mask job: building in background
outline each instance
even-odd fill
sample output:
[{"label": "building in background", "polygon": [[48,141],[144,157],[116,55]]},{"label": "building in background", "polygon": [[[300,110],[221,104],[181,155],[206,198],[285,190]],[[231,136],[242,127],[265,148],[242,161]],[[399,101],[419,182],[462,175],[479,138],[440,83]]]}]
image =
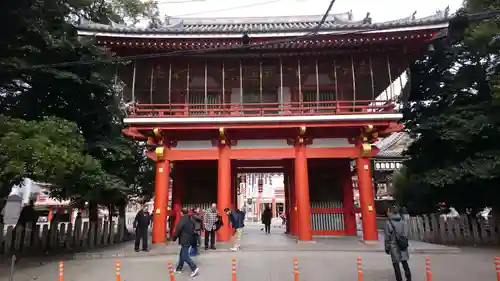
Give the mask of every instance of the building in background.
[{"label": "building in background", "polygon": [[246,173],[241,176],[245,181],[241,183],[244,188],[242,195],[243,208],[246,210],[246,218],[249,220],[256,221],[260,220],[261,214],[267,204],[271,208],[273,217],[277,217],[285,210],[284,175],[281,173]]}]

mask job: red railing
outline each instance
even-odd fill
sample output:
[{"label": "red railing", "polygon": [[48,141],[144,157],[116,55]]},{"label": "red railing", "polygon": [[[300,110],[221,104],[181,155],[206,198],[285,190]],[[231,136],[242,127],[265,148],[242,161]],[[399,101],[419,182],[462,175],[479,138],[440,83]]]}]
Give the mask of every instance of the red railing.
[{"label": "red railing", "polygon": [[330,101],[308,102],[292,102],[281,105],[280,103],[224,104],[135,104],[129,108],[129,117],[223,117],[246,116],[292,116],[315,115],[363,114],[377,114],[394,113],[396,112],[393,101],[382,101],[359,100],[355,101]]}]

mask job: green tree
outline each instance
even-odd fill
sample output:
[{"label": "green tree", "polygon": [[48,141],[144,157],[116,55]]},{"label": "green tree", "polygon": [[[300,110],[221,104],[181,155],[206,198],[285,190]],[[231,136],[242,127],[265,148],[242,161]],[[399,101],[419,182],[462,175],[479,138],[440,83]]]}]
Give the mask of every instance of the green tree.
[{"label": "green tree", "polygon": [[[67,184],[82,185],[94,185],[99,183],[104,174],[98,161],[85,153],[85,143],[78,131],[76,124],[62,119],[50,117],[39,121],[28,121],[0,116],[0,209],[3,209],[5,202],[4,198],[8,196],[14,186],[21,183],[23,179],[27,177],[37,181],[51,183],[55,192],[61,192]],[[59,194],[58,198],[69,198],[72,194]]]},{"label": "green tree", "polygon": [[[72,182],[51,190],[54,197],[69,197],[77,201],[88,201],[94,210],[92,219],[96,218],[96,205],[125,204],[129,196],[134,196],[141,178],[140,174],[151,164],[145,161],[143,148],[132,141],[125,139],[121,132],[123,114],[120,110],[116,93],[112,87],[115,65],[109,62],[111,55],[104,50],[94,45],[91,39],[78,38],[75,27],[68,19],[91,8],[103,18],[118,13],[108,9],[95,9],[96,1],[42,0],[6,0],[0,14],[0,24],[11,27],[4,32],[0,47],[0,114],[29,121],[41,121],[47,116],[52,116],[75,123],[79,133],[83,138],[84,153],[88,159],[95,159],[100,169],[95,171],[94,177],[87,178],[90,174],[85,173],[86,166],[80,166],[71,178]],[[60,62],[102,60],[102,63],[88,63],[58,67],[52,66]],[[86,2],[90,7],[83,6]]]},{"label": "green tree", "polygon": [[[500,148],[496,142],[500,137],[500,115],[497,72],[498,63],[494,60],[498,56],[499,48],[484,43],[491,40],[493,34],[499,34],[498,20],[493,19],[477,24],[471,25],[467,31],[464,39],[451,46],[442,41],[434,42],[434,51],[426,54],[412,65],[411,91],[410,98],[404,110],[404,124],[416,139],[405,152],[410,159],[405,162],[408,185],[404,191],[400,190],[400,194],[413,194],[409,196],[398,197],[402,204],[418,204],[423,211],[428,211],[439,202],[444,202],[462,211],[466,208],[479,209],[488,206],[499,208],[500,204],[496,199],[500,194],[498,187],[500,176]],[[466,11],[475,12],[484,8],[495,9],[500,8],[499,1],[489,1],[471,0],[466,2]]]},{"label": "green tree", "polygon": [[161,19],[160,13],[157,1],[125,0],[69,0],[63,2],[69,2],[72,13],[77,21],[85,20],[103,24],[107,24],[116,23],[134,26],[142,20],[147,20],[150,26],[156,28],[160,27],[163,23]]}]

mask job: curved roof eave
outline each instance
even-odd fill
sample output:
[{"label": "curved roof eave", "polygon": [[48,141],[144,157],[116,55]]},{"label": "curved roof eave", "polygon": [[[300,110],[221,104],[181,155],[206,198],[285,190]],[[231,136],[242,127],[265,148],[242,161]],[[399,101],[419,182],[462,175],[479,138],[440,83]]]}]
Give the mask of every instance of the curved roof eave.
[{"label": "curved roof eave", "polygon": [[[152,38],[156,39],[171,38],[239,38],[243,32],[247,32],[250,37],[277,37],[300,36],[310,32],[319,22],[319,15],[315,21],[310,18],[293,21],[288,18],[269,18],[265,23],[243,18],[231,21],[227,19],[216,19],[209,22],[205,20],[186,19],[170,25],[159,28],[146,28],[122,25],[113,23],[108,25],[90,22],[82,22],[77,27],[79,35],[86,36],[120,37],[127,38]],[[418,19],[407,17],[403,19],[376,23],[368,23],[364,21],[356,21],[340,19],[334,16],[329,18],[322,26],[317,33],[320,35],[325,34],[340,35],[347,32],[368,33],[396,32],[440,29],[448,27],[449,16],[445,14],[437,14],[432,16]]]}]

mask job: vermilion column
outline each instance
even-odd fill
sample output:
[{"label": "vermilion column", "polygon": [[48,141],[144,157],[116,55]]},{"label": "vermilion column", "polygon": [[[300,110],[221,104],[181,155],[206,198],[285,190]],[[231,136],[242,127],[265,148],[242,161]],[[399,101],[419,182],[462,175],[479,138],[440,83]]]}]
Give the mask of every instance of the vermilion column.
[{"label": "vermilion column", "polygon": [[285,166],[284,175],[284,188],[285,196],[284,211],[286,218],[286,228],[285,233],[290,233],[290,214],[289,210],[291,205],[290,202],[290,186],[289,173],[287,168]]},{"label": "vermilion column", "polygon": [[236,168],[235,170],[233,166],[231,169],[231,210],[234,210],[238,208],[237,204],[238,190],[238,180],[236,176]]},{"label": "vermilion column", "polygon": [[181,217],[182,203],[183,192],[185,187],[185,176],[184,171],[181,165],[176,165],[174,168],[174,177],[172,195],[172,211],[174,218],[173,222],[174,224],[171,229],[171,237],[175,231],[175,228],[179,222]]},{"label": "vermilion column", "polygon": [[293,168],[289,168],[290,174],[290,225],[290,232],[292,236],[296,236],[298,232],[297,210],[296,189],[295,169]]},{"label": "vermilion column", "polygon": [[349,160],[343,165],[339,175],[343,192],[344,221],[344,228],[347,236],[356,236],[356,226],[355,209],[353,191],[352,177],[351,172]]},{"label": "vermilion column", "polygon": [[305,144],[297,144],[295,148],[296,153],[295,160],[295,191],[297,206],[298,233],[299,240],[304,241],[312,241],[311,220],[311,212],[309,191],[308,172],[307,160],[305,152]]},{"label": "vermilion column", "polygon": [[170,172],[170,164],[168,160],[160,160],[156,162],[155,192],[154,203],[155,210],[153,216],[152,243],[154,244],[165,243],[166,239],[167,207],[168,209],[168,191]]},{"label": "vermilion column", "polygon": [[218,237],[219,241],[230,241],[231,237],[231,231],[228,220],[228,216],[224,214],[223,210],[230,207],[231,203],[231,166],[229,146],[225,145],[221,145],[219,148],[218,173],[218,200],[217,202],[219,214],[223,217],[223,227],[218,231],[219,235]]},{"label": "vermilion column", "polygon": [[374,206],[374,196],[372,183],[371,170],[371,164],[369,158],[358,157],[356,160],[356,165],[357,171],[361,210],[362,220],[363,236],[363,240],[368,241],[374,241],[378,240],[378,235],[376,221],[376,214]]},{"label": "vermilion column", "polygon": [[271,207],[272,211],[272,217],[275,218],[276,218],[276,212],[277,214],[276,210],[277,212],[276,207],[276,199],[274,194],[273,194]]}]

